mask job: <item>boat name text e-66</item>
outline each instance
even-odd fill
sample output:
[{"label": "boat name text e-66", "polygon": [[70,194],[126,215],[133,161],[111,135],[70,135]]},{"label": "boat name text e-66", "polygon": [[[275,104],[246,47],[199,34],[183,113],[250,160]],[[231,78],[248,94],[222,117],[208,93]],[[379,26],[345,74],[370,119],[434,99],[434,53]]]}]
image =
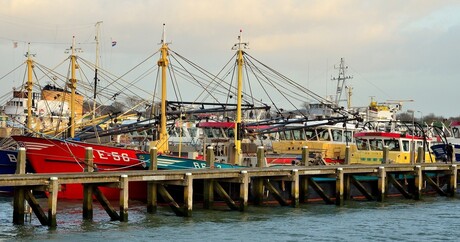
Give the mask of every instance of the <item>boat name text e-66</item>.
[{"label": "boat name text e-66", "polygon": [[105,160],[109,159],[109,157],[112,157],[113,160],[118,161],[122,160],[126,162],[129,162],[130,160],[130,158],[128,154],[127,153],[123,153],[119,154],[118,152],[110,152],[110,153],[100,150],[95,150],[98,155],[100,159],[104,159]]}]

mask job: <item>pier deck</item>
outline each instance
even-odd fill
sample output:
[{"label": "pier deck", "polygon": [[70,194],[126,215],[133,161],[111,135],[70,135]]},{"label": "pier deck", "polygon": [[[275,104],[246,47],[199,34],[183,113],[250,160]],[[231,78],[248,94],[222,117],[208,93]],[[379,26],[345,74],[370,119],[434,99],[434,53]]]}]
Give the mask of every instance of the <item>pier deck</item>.
[{"label": "pier deck", "polygon": [[[92,219],[92,206],[93,200],[99,201],[112,220],[128,221],[129,182],[147,182],[146,190],[147,212],[154,213],[156,209],[159,195],[175,214],[181,216],[191,216],[194,202],[194,193],[198,191],[201,195],[204,208],[211,209],[217,197],[233,210],[246,211],[249,202],[255,205],[261,205],[269,199],[277,202],[282,206],[298,207],[300,203],[309,202],[313,196],[329,204],[343,205],[346,200],[353,199],[358,195],[368,200],[383,201],[389,193],[397,193],[408,199],[420,199],[424,192],[431,191],[443,196],[455,196],[457,188],[458,171],[456,163],[436,163],[396,164],[364,165],[296,166],[262,167],[230,169],[214,169],[210,156],[208,168],[184,170],[155,170],[156,158],[152,159],[153,168],[150,170],[103,172],[61,173],[45,174],[24,174],[22,162],[25,162],[25,154],[19,154],[17,175],[0,175],[0,186],[10,186],[15,188],[13,220],[14,224],[24,224],[25,200],[29,203],[33,211],[43,225],[56,226],[56,211],[60,186],[67,184],[83,184],[83,219]],[[98,189],[105,186],[119,189],[120,193],[118,212]],[[48,198],[48,216],[42,209],[34,196],[32,191],[46,191]],[[172,186],[181,187],[180,196],[167,190]],[[228,187],[228,183],[238,184]],[[156,157],[156,153],[151,153],[152,157]]]}]

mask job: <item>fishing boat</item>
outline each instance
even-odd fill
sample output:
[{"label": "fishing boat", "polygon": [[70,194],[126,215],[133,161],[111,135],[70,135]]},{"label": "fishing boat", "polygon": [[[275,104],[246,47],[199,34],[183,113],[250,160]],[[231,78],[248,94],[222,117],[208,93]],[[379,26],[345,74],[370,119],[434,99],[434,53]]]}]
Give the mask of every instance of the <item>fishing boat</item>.
[{"label": "fishing boat", "polygon": [[[14,174],[16,170],[17,158],[17,151],[11,150],[1,150],[0,153],[0,174]],[[0,193],[10,194],[14,191],[12,187],[1,187],[0,189]]]},{"label": "fishing boat", "polygon": [[[219,162],[226,163],[233,159],[232,154],[235,123],[222,121],[220,122],[209,122],[199,122],[196,126],[203,134],[203,141],[204,146],[212,146],[214,149],[215,157]],[[243,137],[241,141],[242,166],[251,167],[255,167],[257,164],[257,147],[262,146],[266,149],[272,144],[268,136],[258,136],[257,131],[268,127],[266,125],[250,126],[245,125],[243,129],[244,129]],[[281,155],[269,153],[267,151],[265,158],[266,166],[285,164],[292,165],[292,162],[297,160],[300,158],[294,155]],[[203,157],[199,157],[197,158],[206,159]]]},{"label": "fishing boat", "polygon": [[[289,131],[289,129],[281,131],[277,133],[278,140],[272,141],[273,153],[284,154],[299,155],[302,151],[302,147],[308,147],[309,153],[309,160],[312,165],[317,165],[342,164],[345,159],[346,147],[355,145],[353,135],[357,129],[355,124],[345,122],[331,125],[323,124],[325,122],[313,121],[310,127],[305,127],[302,125],[293,125]],[[315,122],[317,126],[314,125]]]},{"label": "fishing boat", "polygon": [[[75,141],[71,141],[23,136],[11,136],[21,147],[25,147],[27,151],[26,155],[28,163],[35,173],[55,173],[84,172],[87,165],[85,161],[85,151],[87,147],[92,148],[94,161],[94,169],[98,171],[137,170],[146,169],[147,165],[146,161],[140,159],[140,155],[145,155],[148,153],[141,151],[86,143]],[[81,184],[63,184],[63,188],[59,193],[59,198],[72,199],[81,199],[83,196]],[[135,190],[129,194],[138,199],[143,197],[136,196],[140,192],[136,192],[136,187],[140,184],[133,184],[131,188]],[[112,189],[114,194],[105,192],[106,196],[112,199],[115,197],[118,190]]]},{"label": "fishing boat", "polygon": [[435,155],[437,160],[445,162],[448,161],[456,161],[456,162],[460,161],[460,121],[454,121],[448,126],[444,125],[444,123],[438,122],[432,125],[437,138],[437,142],[434,142],[431,147]]},{"label": "fishing boat", "polygon": [[[354,134],[356,145],[351,151],[351,155],[350,164],[382,164],[384,147],[388,147],[388,162],[392,164],[416,163],[416,160],[431,163],[436,161],[435,157],[430,149],[433,139],[424,135],[419,135],[415,131],[415,127],[410,128],[406,128],[407,126],[395,124],[394,122],[380,125],[375,125],[373,129],[369,129],[358,132]],[[423,151],[423,157],[418,157],[418,150],[420,146]]]}]

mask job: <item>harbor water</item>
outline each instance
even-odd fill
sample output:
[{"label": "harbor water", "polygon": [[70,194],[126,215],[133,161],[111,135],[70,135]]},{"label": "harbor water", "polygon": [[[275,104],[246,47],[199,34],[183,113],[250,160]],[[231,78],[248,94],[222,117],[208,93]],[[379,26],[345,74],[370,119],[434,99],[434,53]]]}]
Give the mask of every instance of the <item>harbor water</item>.
[{"label": "harbor water", "polygon": [[[78,201],[58,201],[57,224],[56,229],[40,225],[38,220],[34,215],[31,222],[21,226],[12,225],[12,198],[0,198],[0,241],[145,241],[396,241],[460,241],[460,198],[425,197],[420,201],[397,198],[391,198],[382,203],[376,202],[347,201],[343,207],[321,204],[303,204],[298,208],[271,206],[258,207],[250,205],[247,212],[229,211],[222,207],[212,210],[205,210],[195,205],[192,218],[176,217],[168,207],[159,207],[157,214],[148,214],[143,203],[130,200],[129,222],[110,221],[109,217],[95,201],[94,206],[94,221],[82,221],[82,203]],[[43,200],[43,207],[46,207],[46,200]]]}]

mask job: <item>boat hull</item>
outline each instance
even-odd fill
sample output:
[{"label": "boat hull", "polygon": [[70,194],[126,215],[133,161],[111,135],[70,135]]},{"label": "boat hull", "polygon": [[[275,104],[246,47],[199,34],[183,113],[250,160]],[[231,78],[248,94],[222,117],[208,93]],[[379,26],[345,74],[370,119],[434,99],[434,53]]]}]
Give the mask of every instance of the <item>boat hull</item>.
[{"label": "boat hull", "polygon": [[[7,150],[0,150],[0,174],[14,174],[16,170],[17,158],[17,151]],[[13,191],[12,187],[0,187],[0,193],[12,193]]]},{"label": "boat hull", "polygon": [[[432,145],[431,148],[436,157],[437,160],[446,161],[447,161],[447,157],[446,146],[445,144],[435,144],[437,145]],[[454,146],[455,159],[458,163],[460,160],[460,144],[451,144]]]},{"label": "boat hull", "polygon": [[[84,172],[86,167],[85,158],[86,148],[91,147],[93,150],[94,167],[96,172],[131,170],[143,170],[148,169],[150,162],[150,154],[143,151],[71,141],[67,141],[52,139],[37,138],[21,136],[12,136],[21,146],[26,148],[26,154],[28,162],[35,173],[61,173]],[[157,163],[158,169],[168,170],[187,169],[201,169],[206,168],[206,161],[159,155]],[[62,184],[58,197],[65,199],[83,199],[83,186],[80,184]],[[130,199],[141,200],[145,200],[147,195],[147,186],[146,182],[129,182],[129,195]],[[119,199],[120,193],[118,188],[99,187],[107,199],[111,200],[115,200]],[[234,165],[219,163],[214,163],[215,168],[234,168],[239,167]]]},{"label": "boat hull", "polygon": [[[130,170],[141,170],[146,169],[147,165],[145,161],[139,159],[137,155],[145,155],[145,152],[134,150],[107,146],[90,144],[78,142],[53,139],[38,138],[22,136],[13,136],[12,138],[17,141],[19,145],[26,148],[26,157],[31,169],[36,173],[61,173],[84,172],[87,166],[85,160],[86,148],[91,147],[93,150],[94,168],[96,172]],[[83,199],[83,186],[80,184],[63,184],[58,195],[59,198],[70,199]],[[135,199],[142,199],[146,197],[146,184],[141,182],[131,182],[129,188],[130,198]],[[100,187],[106,198],[111,200],[119,198],[119,189],[114,188]]]}]

